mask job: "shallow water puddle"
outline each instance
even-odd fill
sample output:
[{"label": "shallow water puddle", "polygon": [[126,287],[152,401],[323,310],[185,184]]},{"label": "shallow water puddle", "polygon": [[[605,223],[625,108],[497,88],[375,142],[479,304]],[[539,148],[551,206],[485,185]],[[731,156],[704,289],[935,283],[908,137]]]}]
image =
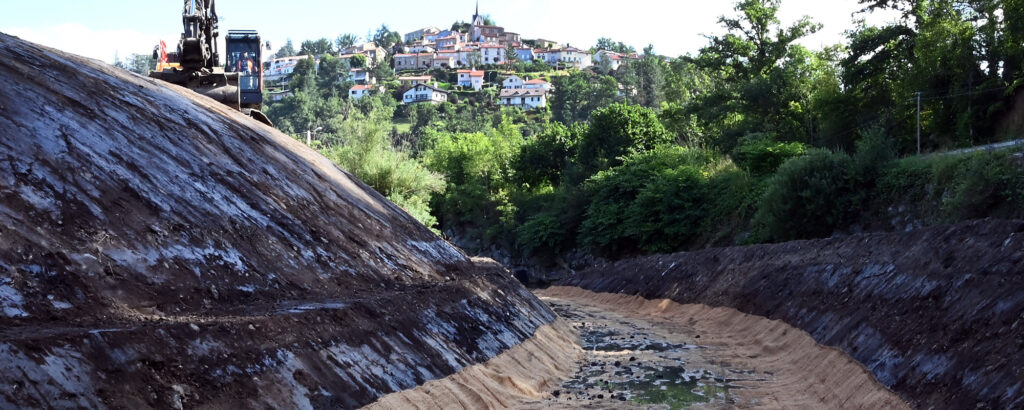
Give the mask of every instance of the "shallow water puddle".
[{"label": "shallow water puddle", "polygon": [[728,369],[707,363],[702,354],[708,348],[698,345],[699,339],[687,340],[679,335],[661,335],[652,324],[627,319],[610,312],[569,304],[553,299],[544,299],[558,314],[570,321],[580,334],[586,357],[575,375],[563,384],[549,404],[555,407],[626,407],[680,409],[696,405],[719,407],[734,404],[729,391],[742,388],[731,384],[727,374],[743,374],[744,370]]}]

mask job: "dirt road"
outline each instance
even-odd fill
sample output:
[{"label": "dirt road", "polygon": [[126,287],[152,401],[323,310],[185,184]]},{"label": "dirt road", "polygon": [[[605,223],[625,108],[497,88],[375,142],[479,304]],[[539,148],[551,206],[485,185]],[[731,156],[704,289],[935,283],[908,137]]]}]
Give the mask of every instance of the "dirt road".
[{"label": "dirt road", "polygon": [[545,401],[526,403],[521,407],[592,408],[619,408],[628,407],[677,409],[698,406],[702,408],[906,408],[905,403],[878,383],[865,369],[840,351],[818,345],[808,335],[781,322],[744,314],[734,310],[695,305],[682,305],[667,301],[649,301],[634,297],[593,293],[573,288],[553,288],[536,293],[579,332],[586,355],[577,372]]}]

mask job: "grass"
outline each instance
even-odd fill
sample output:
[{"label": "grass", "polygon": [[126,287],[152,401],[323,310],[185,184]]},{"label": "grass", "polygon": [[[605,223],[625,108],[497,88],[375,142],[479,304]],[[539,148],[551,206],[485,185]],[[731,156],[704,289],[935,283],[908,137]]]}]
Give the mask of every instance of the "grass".
[{"label": "grass", "polygon": [[411,132],[412,128],[412,124],[406,119],[397,119],[392,121],[392,123],[399,133],[407,134]]}]

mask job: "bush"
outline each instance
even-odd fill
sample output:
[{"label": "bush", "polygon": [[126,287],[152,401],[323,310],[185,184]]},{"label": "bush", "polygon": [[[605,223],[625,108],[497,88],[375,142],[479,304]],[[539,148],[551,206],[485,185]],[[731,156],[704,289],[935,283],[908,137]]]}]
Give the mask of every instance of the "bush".
[{"label": "bush", "polygon": [[434,228],[437,224],[436,218],[431,215],[429,203],[431,196],[444,190],[444,182],[440,175],[430,172],[406,152],[392,148],[386,124],[369,120],[353,120],[345,124],[349,127],[344,133],[346,141],[344,145],[331,146],[321,150],[322,154],[372,187],[428,227]]},{"label": "bush", "polygon": [[736,164],[756,176],[767,176],[775,173],[782,164],[792,158],[804,155],[807,151],[807,145],[798,142],[786,143],[774,141],[771,137],[759,136],[749,137],[741,141],[740,145],[733,150],[731,155]]},{"label": "bush", "polygon": [[677,250],[695,237],[708,213],[708,182],[699,168],[686,165],[676,168],[671,168],[658,172],[657,176],[639,192],[635,200],[630,204],[625,225],[627,234],[636,241],[639,248],[648,253],[665,253]]},{"label": "bush", "polygon": [[589,203],[580,229],[579,244],[595,251],[613,256],[642,249],[657,250],[677,249],[690,240],[699,219],[696,215],[703,215],[706,197],[703,185],[706,180],[701,171],[716,159],[707,151],[676,146],[663,146],[651,151],[638,153],[626,157],[621,166],[600,172],[584,184]]},{"label": "bush", "polygon": [[875,196],[880,204],[902,205],[912,210],[910,217],[924,225],[990,217],[1009,218],[1024,218],[1024,169],[1019,158],[1012,152],[981,153],[953,156],[913,157],[896,161],[881,172]]},{"label": "bush", "polygon": [[766,241],[782,241],[826,237],[838,230],[847,228],[852,221],[859,206],[859,198],[855,184],[852,159],[846,154],[814,149],[804,156],[791,159],[782,165],[775,176],[770,179],[759,208],[754,218],[758,231],[754,239]]},{"label": "bush", "polygon": [[576,246],[575,235],[582,221],[586,205],[585,198],[579,190],[574,188],[561,188],[530,195],[525,195],[516,201],[522,222],[515,230],[517,246],[522,255],[530,257],[539,262],[550,264],[560,254]]},{"label": "bush", "polygon": [[592,115],[589,130],[580,143],[578,154],[578,162],[592,172],[599,171],[620,165],[624,156],[650,150],[661,145],[671,143],[673,138],[665,129],[656,115],[652,110],[640,106],[623,104],[614,104],[595,111]]}]

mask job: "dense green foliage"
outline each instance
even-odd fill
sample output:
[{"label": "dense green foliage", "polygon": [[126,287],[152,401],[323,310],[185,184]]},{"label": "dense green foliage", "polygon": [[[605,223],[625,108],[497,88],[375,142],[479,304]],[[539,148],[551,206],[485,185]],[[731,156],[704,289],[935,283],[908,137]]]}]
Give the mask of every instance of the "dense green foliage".
[{"label": "dense green foliage", "polygon": [[[861,0],[868,9],[900,10],[901,19],[879,27],[860,23],[841,44],[810,51],[799,41],[822,27],[807,18],[784,26],[778,16],[781,0],[740,0],[733,15],[721,17],[722,31],[697,53],[670,59],[655,54],[653,45],[615,69],[608,60],[584,70],[553,68],[541,61],[520,61],[488,69],[488,81],[499,81],[511,71],[524,78],[547,78],[555,87],[547,109],[528,112],[498,107],[495,90],[453,92],[448,104],[397,106],[401,95],[391,66],[383,64],[373,69],[392,94],[348,101],[342,76],[351,64],[329,56],[300,62],[290,80],[295,95],[269,106],[268,112],[282,130],[304,140],[307,129],[326,155],[471,251],[499,248],[537,262],[552,263],[575,249],[606,257],[686,250],[710,246],[816,238],[864,230],[895,229],[983,217],[1024,217],[1024,166],[1018,150],[990,153],[913,156],[917,154],[917,95],[921,93],[922,149],[931,152],[1000,141],[1008,134],[1008,118],[1024,118],[1023,108],[1014,106],[1024,80],[1024,0]],[[384,25],[371,37],[389,51],[401,40]],[[596,48],[633,54],[634,47],[602,37]],[[444,88],[453,89],[450,72],[431,72]]]}]

